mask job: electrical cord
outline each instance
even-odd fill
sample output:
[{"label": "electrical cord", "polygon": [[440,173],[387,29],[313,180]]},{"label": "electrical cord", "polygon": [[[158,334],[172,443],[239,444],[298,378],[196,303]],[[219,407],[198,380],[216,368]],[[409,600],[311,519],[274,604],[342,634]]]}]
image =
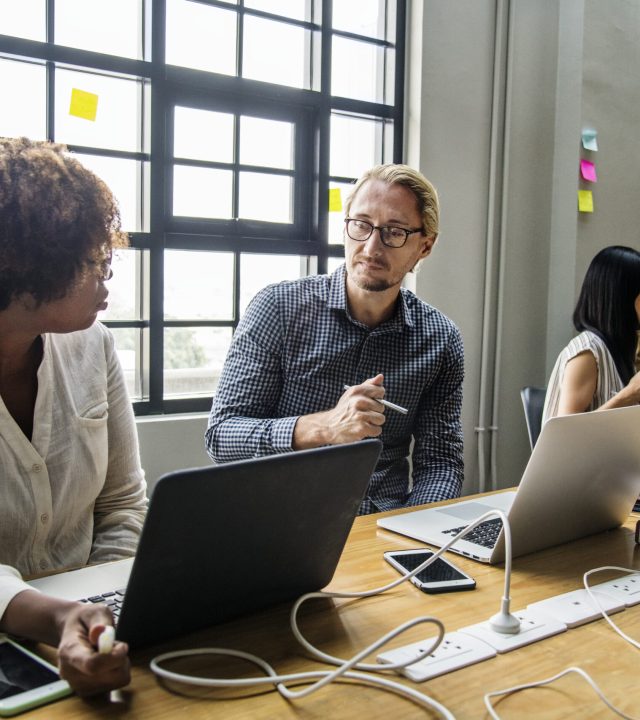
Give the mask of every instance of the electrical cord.
[{"label": "electrical cord", "polygon": [[[154,674],[165,680],[204,687],[247,687],[257,685],[273,685],[282,696],[288,699],[304,698],[333,681],[343,678],[358,680],[390,690],[428,708],[437,710],[446,720],[456,720],[450,711],[443,705],[426,695],[410,687],[381,676],[369,674],[403,669],[419,661],[436,650],[444,638],[445,628],[441,621],[434,617],[424,616],[405,622],[347,660],[330,655],[318,649],[306,640],[299,629],[297,618],[299,609],[303,603],[312,598],[362,599],[380,594],[392,589],[421,572],[435,561],[456,542],[490,517],[499,517],[503,524],[505,540],[505,582],[500,613],[491,619],[490,624],[498,617],[498,632],[513,633],[514,621],[519,625],[519,621],[510,614],[511,539],[509,523],[505,514],[499,510],[490,510],[465,527],[419,566],[390,583],[372,590],[348,592],[314,592],[303,595],[294,603],[290,616],[290,623],[294,636],[307,652],[319,661],[338,666],[334,671],[325,670],[279,675],[269,663],[251,653],[221,648],[202,648],[169,652],[154,657],[149,666]],[[196,655],[224,655],[246,659],[266,672],[264,677],[235,678],[206,678],[173,672],[161,666],[164,662]],[[365,658],[408,629],[420,623],[432,623],[438,628],[438,635],[429,649],[404,662],[384,665],[360,662]],[[284,683],[314,680],[313,684],[299,691],[290,690]]]},{"label": "electrical cord", "polygon": [[638,718],[626,714],[614,706],[606,697],[595,682],[585,671],[578,667],[570,667],[551,677],[535,682],[522,684],[509,688],[485,694],[484,699],[485,705],[491,717],[495,720],[500,720],[500,717],[495,710],[491,702],[491,698],[499,696],[511,694],[527,689],[540,687],[548,685],[570,673],[576,673],[586,680],[605,705],[615,713],[626,720],[638,720]]},{"label": "electrical cord", "polygon": [[583,584],[588,594],[604,618],[607,622],[617,634],[637,649],[640,649],[640,643],[623,632],[612,620],[600,603],[597,597],[589,586],[588,579],[591,575],[602,571],[609,570],[620,571],[630,573],[637,574],[637,570],[615,566],[604,566],[592,569],[584,573],[583,578]]},{"label": "electrical cord", "polygon": [[[586,680],[605,705],[615,713],[626,720],[639,720],[633,716],[628,715],[614,706],[606,697],[597,684],[585,671],[578,667],[570,667],[552,677],[540,681],[523,684],[506,689],[485,694],[484,701],[489,713],[494,720],[500,720],[491,703],[491,698],[515,693],[527,689],[539,687],[550,684],[555,681],[570,673],[576,673]],[[618,571],[626,573],[637,574],[637,570],[618,566],[603,566],[586,571],[583,576],[583,583],[587,593],[604,618],[617,634],[636,648],[640,650],[640,643],[626,634],[616,625],[602,606],[589,584],[588,580],[590,576],[603,571]]]}]

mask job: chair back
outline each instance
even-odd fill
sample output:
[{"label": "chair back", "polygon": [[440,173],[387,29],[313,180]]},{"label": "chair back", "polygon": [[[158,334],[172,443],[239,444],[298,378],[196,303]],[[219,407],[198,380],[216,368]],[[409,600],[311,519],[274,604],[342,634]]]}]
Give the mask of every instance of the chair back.
[{"label": "chair back", "polygon": [[523,405],[530,444],[532,450],[536,443],[541,430],[542,418],[543,411],[546,393],[546,388],[542,388],[531,386],[527,386],[521,389],[520,393]]}]

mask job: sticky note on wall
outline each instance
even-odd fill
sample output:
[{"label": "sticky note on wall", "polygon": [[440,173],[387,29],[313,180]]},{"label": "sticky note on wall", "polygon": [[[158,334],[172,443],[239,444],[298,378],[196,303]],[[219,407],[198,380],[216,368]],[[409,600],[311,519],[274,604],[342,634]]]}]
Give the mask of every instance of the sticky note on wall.
[{"label": "sticky note on wall", "polygon": [[342,211],[341,188],[330,188],[329,191],[329,212],[338,212]]},{"label": "sticky note on wall", "polygon": [[598,151],[597,138],[597,131],[593,129],[586,129],[582,131],[582,143],[584,148],[591,151]]},{"label": "sticky note on wall", "polygon": [[76,88],[72,88],[71,95],[69,114],[81,118],[92,121],[96,121],[98,101],[98,95],[96,94],[81,90]]},{"label": "sticky note on wall", "polygon": [[580,161],[580,167],[582,178],[587,181],[592,182],[597,182],[597,177],[595,165],[593,162],[584,159]]},{"label": "sticky note on wall", "polygon": [[580,212],[592,213],[594,208],[593,203],[593,195],[592,191],[588,190],[578,190],[578,207]]}]

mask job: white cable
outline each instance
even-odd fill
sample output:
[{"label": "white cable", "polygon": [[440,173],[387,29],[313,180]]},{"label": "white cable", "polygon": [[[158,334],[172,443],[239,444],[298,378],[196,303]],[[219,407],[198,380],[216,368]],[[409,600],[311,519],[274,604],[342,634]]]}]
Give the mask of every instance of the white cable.
[{"label": "white cable", "polygon": [[640,643],[623,632],[611,619],[588,584],[588,579],[591,575],[601,571],[610,570],[619,571],[633,574],[637,574],[637,570],[615,566],[604,566],[592,569],[584,573],[583,578],[583,584],[588,594],[604,618],[618,635],[635,647],[636,649],[640,649]]},{"label": "white cable", "polygon": [[490,699],[493,697],[511,694],[522,690],[544,686],[549,684],[570,673],[576,673],[586,680],[605,705],[615,713],[626,720],[637,720],[639,719],[626,714],[617,708],[608,700],[599,687],[585,671],[578,667],[570,667],[549,678],[535,682],[522,684],[509,688],[485,694],[484,699],[485,705],[491,717],[495,720],[500,720],[500,717],[494,709]]},{"label": "white cable", "polygon": [[[437,648],[443,639],[445,631],[442,621],[428,616],[418,617],[402,624],[347,660],[329,655],[316,648],[305,639],[298,626],[297,617],[298,610],[305,601],[312,598],[334,598],[353,599],[370,597],[390,590],[421,572],[435,561],[458,540],[466,535],[490,517],[500,517],[505,531],[505,582],[501,613],[508,612],[511,566],[511,538],[508,520],[501,510],[490,510],[465,527],[455,536],[416,568],[390,583],[371,590],[355,592],[314,592],[303,595],[295,602],[290,615],[291,628],[296,639],[314,657],[326,663],[338,666],[334,671],[317,671],[280,675],[264,660],[252,654],[223,648],[203,648],[170,652],[154,657],[150,664],[152,672],[165,680],[206,687],[243,687],[268,684],[274,685],[280,694],[289,699],[303,698],[340,677],[359,680],[391,690],[427,707],[437,710],[447,720],[456,720],[447,708],[431,698],[409,687],[382,677],[352,671],[352,669],[377,672],[402,669],[417,662]],[[258,666],[266,673],[265,677],[234,678],[205,678],[173,672],[161,667],[162,662],[184,657],[204,654],[226,655],[242,658]],[[360,661],[411,627],[424,622],[432,622],[438,629],[438,636],[429,649],[404,662],[384,665],[364,663]],[[299,691],[291,691],[284,683],[289,682],[308,681],[318,679],[312,685]]]}]

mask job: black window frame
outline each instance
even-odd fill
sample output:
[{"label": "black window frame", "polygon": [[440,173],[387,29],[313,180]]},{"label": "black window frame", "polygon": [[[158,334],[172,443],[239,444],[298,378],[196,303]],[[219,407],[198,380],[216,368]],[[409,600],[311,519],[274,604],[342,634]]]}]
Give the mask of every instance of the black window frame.
[{"label": "black window frame", "polygon": [[[349,183],[355,178],[329,175],[330,122],[332,114],[352,115],[393,124],[392,149],[384,147],[388,133],[381,132],[382,158],[395,162],[403,161],[406,0],[396,0],[394,42],[331,29],[332,0],[309,0],[311,18],[319,16],[319,22],[294,20],[245,7],[242,0],[236,6],[216,0],[191,0],[203,4],[237,11],[238,33],[238,69],[242,58],[242,18],[247,15],[289,23],[309,31],[312,47],[309,54],[320,56],[320,63],[310,65],[309,74],[319,70],[319,77],[310,77],[311,89],[299,89],[165,64],[166,0],[142,0],[143,29],[142,61],[53,44],[55,0],[47,0],[47,42],[41,42],[0,35],[0,58],[45,62],[47,75],[47,139],[54,139],[55,87],[54,67],[85,70],[139,79],[149,90],[141,92],[143,103],[150,102],[150,124],[142,114],[143,129],[149,126],[148,152],[128,152],[69,145],[70,151],[148,162],[149,205],[148,232],[130,232],[131,247],[144,251],[143,284],[149,288],[143,306],[149,310],[145,319],[104,321],[111,328],[134,328],[140,331],[143,381],[146,397],[132,400],[136,416],[209,411],[212,396],[164,397],[164,330],[168,327],[237,327],[239,316],[240,260],[242,253],[258,252],[316,257],[316,272],[325,273],[329,259],[343,256],[343,246],[328,242],[328,201],[330,182]],[[178,105],[293,121],[295,126],[295,164],[292,172],[294,179],[294,221],[290,225],[246,220],[218,220],[172,217],[173,111]],[[235,253],[233,315],[229,320],[165,320],[163,307],[164,257],[165,249],[223,251]],[[356,40],[394,50],[393,103],[371,102],[335,96],[330,94],[332,37]],[[236,170],[246,169],[234,158]],[[250,167],[260,173],[265,169]]]}]

